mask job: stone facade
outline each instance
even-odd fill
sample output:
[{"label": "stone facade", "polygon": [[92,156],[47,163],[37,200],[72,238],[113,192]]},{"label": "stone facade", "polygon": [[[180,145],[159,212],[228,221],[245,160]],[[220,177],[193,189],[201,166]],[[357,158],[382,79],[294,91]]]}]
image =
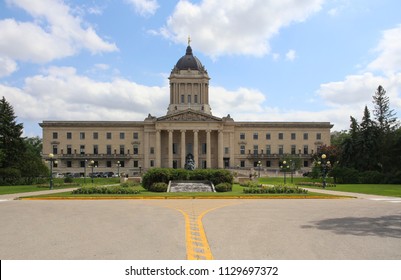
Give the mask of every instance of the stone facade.
[{"label": "stone facade", "polygon": [[184,168],[186,157],[189,153],[193,155],[196,168],[231,168],[248,169],[256,167],[259,161],[264,170],[278,170],[283,158],[294,157],[299,158],[303,169],[308,170],[311,166],[311,156],[323,145],[329,145],[331,124],[327,122],[235,122],[230,115],[220,118],[212,115],[209,103],[209,77],[204,67],[192,53],[192,48],[188,46],[186,53],[176,64],[170,75],[170,102],[166,116],[159,117],[149,116],[143,121],[104,121],[100,122],[82,121],[43,121],[40,125],[43,129],[43,156],[45,160],[52,153],[58,161],[53,170],[60,173],[73,173],[83,175],[92,172],[91,161],[94,161],[94,172],[123,172],[131,176],[155,167]]}]

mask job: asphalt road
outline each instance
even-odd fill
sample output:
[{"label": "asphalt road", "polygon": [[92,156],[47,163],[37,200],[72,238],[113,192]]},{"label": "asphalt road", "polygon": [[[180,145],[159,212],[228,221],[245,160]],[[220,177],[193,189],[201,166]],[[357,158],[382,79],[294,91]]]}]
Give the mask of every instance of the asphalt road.
[{"label": "asphalt road", "polygon": [[[50,201],[8,200],[0,198],[0,259],[5,260],[20,259],[29,260],[42,259],[81,260],[85,259],[150,260],[187,260],[190,250],[198,252],[200,256],[205,250],[213,259],[242,260],[284,259],[288,260],[301,259],[308,260],[335,259],[350,260],[354,259],[369,260],[393,259],[401,261],[401,198],[366,197],[355,199],[337,199],[287,200],[279,199],[247,200],[187,199],[169,200],[98,200]],[[191,239],[203,233],[204,237],[195,242]]]}]

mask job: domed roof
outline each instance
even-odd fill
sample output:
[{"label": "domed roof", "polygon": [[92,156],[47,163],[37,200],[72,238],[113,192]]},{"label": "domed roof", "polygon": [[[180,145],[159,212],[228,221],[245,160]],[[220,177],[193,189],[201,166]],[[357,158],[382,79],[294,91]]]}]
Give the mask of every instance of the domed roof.
[{"label": "domed roof", "polygon": [[193,55],[192,49],[189,44],[186,50],[186,54],[179,59],[175,66],[175,69],[182,70],[189,70],[187,69],[193,70],[197,70],[201,71],[205,69],[204,68],[202,64],[198,58],[194,56]]}]

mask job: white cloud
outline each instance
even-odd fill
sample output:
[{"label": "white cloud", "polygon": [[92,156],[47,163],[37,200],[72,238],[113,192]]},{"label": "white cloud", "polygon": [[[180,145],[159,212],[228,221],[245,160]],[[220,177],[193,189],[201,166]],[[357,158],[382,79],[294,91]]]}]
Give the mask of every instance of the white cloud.
[{"label": "white cloud", "polygon": [[143,16],[153,15],[159,7],[157,0],[125,0],[126,2],[130,4],[135,8],[136,12]]},{"label": "white cloud", "polygon": [[317,92],[326,104],[335,108],[347,115],[351,115],[356,116],[360,115],[365,105],[372,109],[372,98],[378,86],[382,85],[386,91],[390,101],[390,107],[401,113],[401,44],[399,39],[401,36],[401,24],[398,27],[384,31],[380,41],[375,49],[379,54],[366,68],[361,70],[361,73],[346,76],[344,80],[322,84]]},{"label": "white cloud", "polygon": [[292,49],[290,50],[286,53],[286,60],[290,61],[294,61],[296,57],[296,51]]},{"label": "white cloud", "polygon": [[397,71],[401,71],[401,25],[398,25],[396,28],[385,30],[381,39],[378,45],[375,50],[379,53],[378,57],[374,60],[368,65],[368,69],[373,70],[377,70],[382,71],[386,73],[392,73]]},{"label": "white cloud", "polygon": [[89,50],[92,54],[103,52],[109,52],[118,50],[115,44],[107,42],[100,38],[91,26],[84,28],[82,19],[76,16],[72,15],[70,8],[61,1],[41,0],[43,1],[15,0],[7,0],[8,4],[16,6],[23,9],[34,18],[32,22],[20,22],[10,18],[1,20],[0,21],[0,55],[13,60],[17,60],[39,63],[45,63],[57,59],[77,54],[77,53],[83,49]]},{"label": "white cloud", "polygon": [[7,57],[1,57],[0,55],[0,77],[4,77],[9,75],[16,71],[17,69],[17,63],[13,60]]},{"label": "white cloud", "polygon": [[302,1],[292,0],[283,1],[247,0],[230,0],[224,1],[204,0],[197,4],[190,3],[189,1],[181,0],[177,4],[174,12],[160,32],[166,37],[174,41],[183,43],[187,42],[188,35],[190,35],[197,49],[213,57],[229,54],[251,55],[256,56],[262,56],[270,52],[269,40],[283,28],[294,22],[301,22],[305,20],[313,14],[320,10],[323,0],[306,0]]}]

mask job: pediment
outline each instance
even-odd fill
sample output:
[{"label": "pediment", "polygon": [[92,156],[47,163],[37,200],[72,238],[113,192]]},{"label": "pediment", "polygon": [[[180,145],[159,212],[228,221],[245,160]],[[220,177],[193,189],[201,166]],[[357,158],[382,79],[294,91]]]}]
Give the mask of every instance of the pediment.
[{"label": "pediment", "polygon": [[205,113],[199,112],[189,109],[184,111],[183,111],[161,117],[157,119],[158,122],[163,121],[183,121],[194,122],[192,121],[199,122],[211,122],[209,121],[216,122],[220,122],[223,120],[222,119]]}]

